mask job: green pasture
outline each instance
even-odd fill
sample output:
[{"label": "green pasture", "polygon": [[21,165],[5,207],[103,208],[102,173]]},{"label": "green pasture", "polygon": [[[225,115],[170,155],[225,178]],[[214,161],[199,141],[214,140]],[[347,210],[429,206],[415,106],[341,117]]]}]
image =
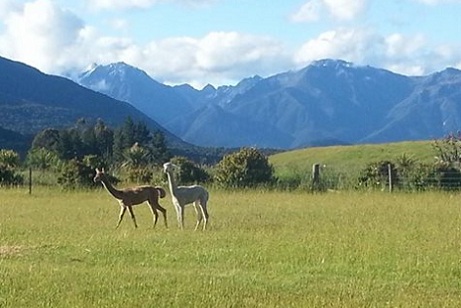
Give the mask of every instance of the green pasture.
[{"label": "green pasture", "polygon": [[363,168],[369,163],[386,160],[394,161],[403,156],[425,163],[432,162],[437,154],[433,147],[433,142],[429,141],[414,141],[410,142],[404,142],[381,144],[369,144],[345,146],[317,147],[303,149],[284,152],[272,155],[268,158],[278,173],[282,174],[287,172],[291,173],[294,171],[310,171],[313,163],[318,163],[339,172],[354,173]]},{"label": "green pasture", "polygon": [[372,192],[344,192],[317,194],[264,191],[210,191],[210,228],[206,231],[193,232],[194,212],[192,208],[186,208],[186,230],[178,230],[169,195],[160,202],[168,209],[169,229],[165,228],[161,220],[154,230],[147,205],[135,207],[139,228],[135,230],[128,215],[119,228],[115,229],[119,207],[105,190],[64,192],[56,188],[37,187],[30,196],[25,189],[0,189],[0,307],[272,307],[461,307],[461,196],[457,193],[430,192],[415,194]]}]

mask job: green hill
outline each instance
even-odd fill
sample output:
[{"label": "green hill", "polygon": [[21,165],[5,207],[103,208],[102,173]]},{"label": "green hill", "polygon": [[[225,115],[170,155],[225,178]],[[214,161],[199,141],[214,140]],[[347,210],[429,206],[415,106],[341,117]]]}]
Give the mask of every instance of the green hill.
[{"label": "green hill", "polygon": [[405,142],[382,144],[372,144],[345,146],[316,147],[290,151],[276,154],[269,157],[269,161],[274,167],[276,174],[283,174],[290,171],[303,172],[310,171],[314,163],[318,163],[329,169],[344,173],[355,173],[363,168],[369,163],[378,161],[387,160],[394,161],[404,155],[420,162],[432,162],[436,153],[433,147],[433,141],[415,141],[411,142]]}]

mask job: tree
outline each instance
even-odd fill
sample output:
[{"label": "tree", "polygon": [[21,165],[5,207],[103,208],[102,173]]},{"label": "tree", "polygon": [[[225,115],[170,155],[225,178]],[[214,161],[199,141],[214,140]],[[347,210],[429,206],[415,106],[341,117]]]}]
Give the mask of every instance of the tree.
[{"label": "tree", "polygon": [[56,153],[47,149],[43,148],[36,148],[30,150],[27,155],[26,160],[26,164],[30,167],[42,170],[44,170],[58,166],[60,160]]},{"label": "tree", "polygon": [[16,173],[16,169],[20,166],[20,161],[19,154],[12,150],[0,149],[0,186],[5,186],[18,185],[22,184],[24,179],[20,174]]},{"label": "tree", "polygon": [[150,182],[152,178],[152,171],[147,168],[149,161],[149,150],[141,146],[137,142],[130,148],[124,151],[124,155],[125,159],[123,165],[127,169],[128,173],[129,180],[135,182]]},{"label": "tree", "polygon": [[146,167],[149,163],[149,153],[147,149],[137,143],[135,143],[135,144],[124,152],[124,159],[125,161],[123,165],[130,168],[134,169],[138,168],[142,168]]},{"label": "tree", "polygon": [[124,154],[125,150],[131,148],[136,142],[141,146],[146,147],[150,144],[151,140],[150,132],[145,124],[141,122],[135,124],[130,116],[128,117],[120,128],[117,129],[114,135],[113,151],[116,162],[121,163],[123,162]]},{"label": "tree", "polygon": [[164,163],[170,160],[172,156],[170,152],[167,147],[164,134],[160,131],[156,131],[153,135],[152,142],[152,161],[155,165],[160,166]]},{"label": "tree", "polygon": [[66,130],[62,130],[59,135],[60,137],[59,142],[57,148],[57,153],[60,158],[65,160],[76,159],[82,158],[85,155],[83,143],[80,134],[78,130],[73,128]]},{"label": "tree", "polygon": [[179,167],[178,182],[183,184],[202,183],[209,182],[210,176],[204,169],[197,166],[191,161],[184,157],[177,156],[171,159],[171,162]]},{"label": "tree", "polygon": [[262,154],[261,152],[254,148],[242,148],[240,151],[227,155],[217,164],[216,171],[215,180],[220,184],[227,187],[252,187],[261,184],[266,184],[271,182],[274,180],[273,175],[273,168],[269,163],[267,157]]},{"label": "tree", "polygon": [[113,155],[114,132],[107,126],[105,124],[101,119],[98,119],[94,127],[94,132],[99,155],[101,155],[104,161],[108,162],[112,159]]},{"label": "tree", "polygon": [[34,138],[32,144],[32,149],[44,148],[45,149],[51,151],[58,153],[57,152],[58,145],[60,141],[60,135],[59,130],[55,129],[47,128],[49,129],[45,129],[37,134]]}]

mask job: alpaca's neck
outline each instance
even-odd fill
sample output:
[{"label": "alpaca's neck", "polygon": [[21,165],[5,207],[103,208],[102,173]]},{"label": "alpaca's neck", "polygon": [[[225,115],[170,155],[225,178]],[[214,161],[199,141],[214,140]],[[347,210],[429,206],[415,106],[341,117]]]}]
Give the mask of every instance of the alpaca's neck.
[{"label": "alpaca's neck", "polygon": [[123,192],[119,190],[112,186],[106,177],[103,177],[101,181],[103,185],[106,189],[114,198],[118,199],[122,199],[123,195]]},{"label": "alpaca's neck", "polygon": [[169,188],[172,195],[174,195],[176,194],[177,186],[174,179],[173,175],[169,172],[167,172],[167,175],[169,184]]}]

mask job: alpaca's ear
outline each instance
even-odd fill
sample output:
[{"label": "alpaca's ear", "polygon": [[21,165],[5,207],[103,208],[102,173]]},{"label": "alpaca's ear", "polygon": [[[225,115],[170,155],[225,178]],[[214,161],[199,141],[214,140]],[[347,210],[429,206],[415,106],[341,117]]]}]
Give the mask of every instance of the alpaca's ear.
[{"label": "alpaca's ear", "polygon": [[100,170],[97,168],[95,168],[96,173],[100,173]]},{"label": "alpaca's ear", "polygon": [[105,171],[103,167],[101,171],[103,173],[105,173]]}]

